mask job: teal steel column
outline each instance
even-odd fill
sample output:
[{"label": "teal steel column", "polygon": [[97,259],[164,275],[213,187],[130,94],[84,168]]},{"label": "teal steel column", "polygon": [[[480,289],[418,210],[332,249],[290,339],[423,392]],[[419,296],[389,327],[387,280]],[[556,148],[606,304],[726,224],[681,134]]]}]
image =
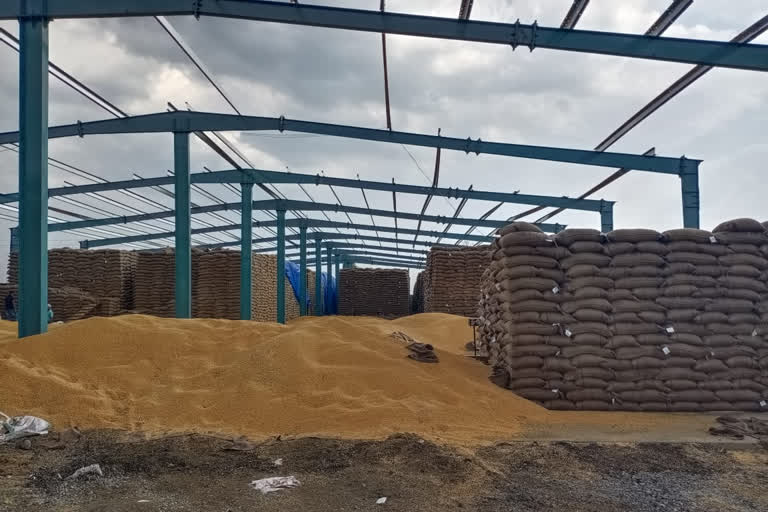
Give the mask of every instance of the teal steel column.
[{"label": "teal steel column", "polygon": [[277,323],[285,324],[285,210],[277,210],[277,270],[276,274],[277,282]]},{"label": "teal steel column", "polygon": [[191,213],[190,190],[189,153],[189,132],[174,132],[174,164],[175,228],[175,310],[177,318],[191,318]]},{"label": "teal steel column", "polygon": [[300,316],[307,316],[307,233],[307,227],[303,224],[300,228],[300,279],[299,288],[300,310]]},{"label": "teal steel column", "polygon": [[335,313],[338,314],[338,309],[340,288],[339,283],[340,285],[340,260],[341,256],[339,252],[335,252],[335,259],[334,257],[335,269],[336,284],[335,299],[336,309]]},{"label": "teal steel column", "polygon": [[18,337],[24,337],[47,332],[47,286],[48,272],[47,261],[48,151],[48,20],[40,17],[20,18],[19,124],[20,128],[19,151],[19,239]]},{"label": "teal steel column", "polygon": [[252,243],[253,239],[252,230],[253,183],[243,183],[241,186],[241,257],[240,280],[240,320],[252,320]]},{"label": "teal steel column", "polygon": [[683,158],[681,161],[681,169],[680,173],[682,196],[683,218],[683,226],[686,228],[700,228],[700,210],[699,179],[698,162]]},{"label": "teal steel column", "polygon": [[601,224],[601,230],[604,234],[613,230],[613,202],[602,202],[600,210]]},{"label": "teal steel column", "polygon": [[322,304],[323,300],[322,287],[322,265],[321,267],[322,253],[321,238],[316,235],[315,242],[315,305],[314,303],[315,316],[323,316],[323,311]]},{"label": "teal steel column", "polygon": [[[326,265],[327,281],[329,288],[333,279],[332,270],[332,248],[330,244],[326,247]],[[329,314],[333,314],[336,312],[331,309],[333,305],[329,303],[328,312]]]}]

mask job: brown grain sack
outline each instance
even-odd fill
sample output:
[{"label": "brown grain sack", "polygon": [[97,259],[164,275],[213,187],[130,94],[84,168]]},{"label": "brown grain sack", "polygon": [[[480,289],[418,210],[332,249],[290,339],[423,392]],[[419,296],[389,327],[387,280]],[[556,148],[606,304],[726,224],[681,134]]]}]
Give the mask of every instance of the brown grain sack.
[{"label": "brown grain sack", "polygon": [[594,299],[573,300],[562,304],[562,310],[568,314],[572,314],[576,311],[583,309],[590,309],[605,312],[610,312],[612,309],[611,303],[605,299],[594,298]]},{"label": "brown grain sack", "polygon": [[561,259],[570,256],[570,252],[566,247],[543,246],[528,246],[522,245],[520,246],[515,246],[503,247],[493,255],[494,259],[498,260],[508,256],[531,255],[557,259]]},{"label": "brown grain sack", "polygon": [[558,260],[549,257],[532,255],[521,255],[517,256],[506,256],[498,262],[504,267],[514,267],[522,265],[533,266],[545,268],[555,269],[559,267]]},{"label": "brown grain sack", "polygon": [[515,345],[507,345],[502,348],[502,353],[511,357],[535,356],[544,357],[555,356],[559,350],[557,347],[546,345],[525,345],[521,346]]},{"label": "brown grain sack", "polygon": [[497,283],[497,290],[502,291],[506,290],[512,292],[519,290],[528,289],[538,290],[540,291],[551,290],[558,287],[558,283],[555,281],[550,279],[531,277],[526,278],[508,279]]},{"label": "brown grain sack", "polygon": [[528,289],[522,289],[513,292],[507,291],[500,294],[497,293],[498,290],[494,290],[493,296],[502,300],[501,310],[506,311],[510,311],[504,307],[511,303],[521,302],[527,300],[544,300],[544,296],[540,290]]},{"label": "brown grain sack", "polygon": [[553,243],[552,242],[547,235],[542,232],[533,232],[519,231],[506,234],[499,239],[499,244],[501,248],[520,245],[537,247],[536,246],[544,247],[549,246]]},{"label": "brown grain sack", "polygon": [[539,300],[528,300],[524,301],[505,304],[505,311],[513,313],[528,312],[536,312],[540,313],[547,312],[558,312],[558,305],[549,301]]},{"label": "brown grain sack", "polygon": [[560,261],[560,267],[567,271],[570,268],[577,265],[592,265],[598,267],[606,267],[611,261],[611,257],[602,254],[590,253],[586,252],[584,253],[580,253],[574,254]]},{"label": "brown grain sack", "polygon": [[683,228],[681,229],[675,229],[664,231],[662,234],[664,239],[670,243],[682,241],[687,241],[699,243],[709,243],[712,233],[704,230],[691,228]]},{"label": "brown grain sack", "polygon": [[591,253],[604,254],[605,250],[604,245],[598,242],[584,241],[576,241],[567,248],[573,253]]},{"label": "brown grain sack", "polygon": [[636,244],[628,242],[622,242],[618,243],[607,243],[603,245],[605,253],[611,256],[615,256],[621,254],[625,254],[635,252],[637,248]]},{"label": "brown grain sack", "polygon": [[[657,299],[658,304],[652,301],[630,300],[618,300],[613,303],[613,309],[616,313],[629,312],[633,312],[638,313],[646,311],[652,311],[663,312],[665,306],[662,302],[665,298],[661,298]],[[678,298],[670,300],[679,300]]]},{"label": "brown grain sack", "polygon": [[731,368],[726,372],[715,373],[711,375],[711,379],[756,379],[762,375],[761,370],[756,369],[744,368]]},{"label": "brown grain sack", "polygon": [[703,382],[699,382],[697,387],[701,389],[712,391],[729,390],[734,388],[734,382],[727,380],[710,380]]},{"label": "brown grain sack", "polygon": [[540,389],[534,388],[527,388],[523,389],[518,389],[514,391],[515,394],[529,400],[538,401],[542,402],[545,401],[550,400],[559,396],[558,393],[551,390]]},{"label": "brown grain sack", "polygon": [[[696,270],[700,267],[687,262],[676,262],[674,263],[668,262],[666,266],[662,270],[662,275],[666,277],[676,274],[696,274]],[[719,265],[716,266],[716,268],[720,269]]]},{"label": "brown grain sack", "polygon": [[602,363],[600,367],[614,371],[620,371],[631,370],[635,368],[631,360],[608,359]]},{"label": "brown grain sack", "polygon": [[698,253],[716,256],[722,256],[728,254],[730,251],[727,246],[716,243],[707,242],[705,243],[697,243],[686,241],[680,241],[667,244],[668,252],[683,252]]},{"label": "brown grain sack", "polygon": [[671,252],[666,255],[666,260],[671,263],[689,263],[693,265],[718,265],[718,258],[711,255],[693,252]]},{"label": "brown grain sack", "polygon": [[607,299],[612,302],[623,300],[636,300],[631,290],[625,289],[607,289]]},{"label": "brown grain sack", "polygon": [[577,323],[568,324],[567,329],[571,330],[571,335],[588,334],[588,333],[595,334],[605,337],[610,337],[612,334],[607,325],[597,322],[575,322]]},{"label": "brown grain sack", "polygon": [[570,391],[566,392],[566,397],[574,402],[591,401],[595,400],[596,401],[610,402],[612,398],[612,394],[603,389],[584,389],[580,390]]},{"label": "brown grain sack", "polygon": [[766,284],[754,278],[732,275],[724,276],[717,279],[718,286],[735,289],[748,289],[760,293],[764,293],[768,292]]},{"label": "brown grain sack", "polygon": [[618,279],[615,282],[615,287],[618,288],[632,289],[637,288],[645,288],[660,287],[664,281],[664,279],[660,277],[628,277],[624,278]]},{"label": "brown grain sack", "polygon": [[673,391],[668,394],[668,398],[673,402],[716,402],[718,399],[714,392],[701,389],[692,390]]},{"label": "brown grain sack", "polygon": [[704,276],[688,274],[677,274],[668,276],[664,281],[662,286],[669,287],[683,285],[691,285],[699,288],[716,287],[718,283],[716,279],[708,276]]},{"label": "brown grain sack", "polygon": [[639,357],[639,358],[631,360],[633,368],[639,370],[657,368],[663,368],[667,366],[667,362],[663,360],[656,357]]},{"label": "brown grain sack", "polygon": [[573,335],[570,339],[572,343],[563,345],[564,346],[581,346],[602,347],[606,347],[608,342],[608,338],[599,334],[591,333],[581,333]]},{"label": "brown grain sack", "polygon": [[[626,312],[622,313],[616,313],[612,315],[611,319],[611,323],[643,323],[644,321],[638,315],[638,313],[630,312]],[[656,313],[662,316],[664,316],[663,313]]]},{"label": "brown grain sack", "polygon": [[657,324],[651,323],[614,323],[610,328],[614,335],[637,335],[658,333],[662,330]]},{"label": "brown grain sack", "polygon": [[753,380],[745,379],[736,379],[734,382],[734,389],[744,389],[754,391],[760,393],[764,395],[764,391],[768,390],[768,386],[759,382]]},{"label": "brown grain sack", "polygon": [[638,252],[634,253],[617,255],[611,259],[610,265],[614,267],[626,267],[649,266],[661,267],[665,263],[664,258],[656,254],[650,253],[643,253]]},{"label": "brown grain sack", "polygon": [[536,356],[526,356],[522,357],[516,358],[509,362],[508,361],[509,366],[515,370],[519,369],[528,368],[541,368],[544,362],[543,358]]},{"label": "brown grain sack", "polygon": [[540,321],[546,323],[555,323],[564,324],[573,322],[576,320],[571,316],[561,312],[544,312],[540,314]]},{"label": "brown grain sack", "polygon": [[608,299],[608,290],[604,289],[605,288],[589,287],[587,286],[578,288],[572,292],[572,300],[600,299]]},{"label": "brown grain sack", "polygon": [[541,403],[546,408],[550,410],[564,411],[577,410],[577,407],[575,403],[568,400],[549,400]]},{"label": "brown grain sack", "polygon": [[[606,380],[613,380],[616,372],[603,368],[597,367],[581,367],[565,373],[564,378],[570,381],[585,378],[598,378]],[[592,356],[581,356],[584,357],[594,357]]]},{"label": "brown grain sack", "polygon": [[698,388],[697,382],[690,380],[676,379],[664,381],[664,385],[672,391],[682,391],[694,389]]},{"label": "brown grain sack", "polygon": [[746,277],[756,279],[760,279],[765,280],[765,277],[762,276],[762,272],[756,267],[749,265],[735,265],[727,267],[727,271],[728,275]]},{"label": "brown grain sack", "polygon": [[510,267],[504,268],[497,272],[495,276],[495,281],[499,282],[510,279],[527,278],[542,278],[551,279],[560,282],[565,279],[565,274],[559,270],[551,269],[544,269],[532,266],[520,266],[516,267]]},{"label": "brown grain sack", "polygon": [[604,411],[609,411],[614,409],[616,407],[611,403],[613,402],[594,400],[584,400],[586,401],[576,402],[576,406],[577,410]]},{"label": "brown grain sack", "polygon": [[759,369],[760,367],[756,358],[747,356],[734,356],[729,358],[725,361],[726,365],[730,368],[751,369]]},{"label": "brown grain sack", "polygon": [[636,243],[648,241],[656,241],[661,238],[661,234],[654,230],[639,228],[641,229],[616,229],[605,234],[606,239],[610,242],[627,242]]},{"label": "brown grain sack", "polygon": [[752,401],[756,402],[762,399],[761,393],[755,391],[744,389],[739,390],[735,389],[731,390],[720,390],[714,392],[718,399],[729,402]]},{"label": "brown grain sack", "polygon": [[635,336],[621,335],[623,336],[613,336],[609,338],[606,347],[612,350],[628,347],[638,347],[640,346]]},{"label": "brown grain sack", "polygon": [[709,300],[703,298],[689,297],[660,297],[654,302],[658,305],[669,310],[696,309],[703,309]]},{"label": "brown grain sack", "polygon": [[725,360],[731,357],[740,356],[747,356],[755,358],[759,357],[760,351],[756,350],[753,348],[745,346],[735,346],[731,347],[716,347],[710,349],[712,357]]},{"label": "brown grain sack", "polygon": [[706,347],[729,347],[734,345],[738,343],[737,339],[733,336],[729,335],[709,335],[702,338]]},{"label": "brown grain sack", "polygon": [[751,244],[737,243],[727,244],[728,253],[745,254],[749,254],[757,256],[764,256],[763,252],[761,251],[761,247]]},{"label": "brown grain sack", "polygon": [[614,282],[611,278],[592,276],[594,277],[582,277],[571,280],[565,283],[565,289],[571,291],[581,288],[590,287],[602,288],[608,290],[614,288]]},{"label": "brown grain sack", "polygon": [[557,233],[554,238],[555,244],[568,247],[573,243],[581,241],[601,242],[602,236],[599,231],[591,229],[573,228],[569,228]]},{"label": "brown grain sack", "polygon": [[550,372],[544,371],[540,368],[522,368],[513,370],[516,378],[522,378],[535,377],[545,379],[555,379],[560,377],[562,375],[558,372]]},{"label": "brown grain sack", "polygon": [[703,339],[700,335],[688,332],[680,332],[676,331],[675,333],[669,335],[669,339],[672,341],[697,346],[704,346]]},{"label": "brown grain sack", "polygon": [[[587,369],[585,368],[599,369],[600,366],[607,358],[588,354],[584,354],[571,358],[570,359],[572,364],[579,369]],[[580,374],[579,377],[592,377],[603,378],[601,375]],[[574,380],[573,378],[568,380]]]},{"label": "brown grain sack", "polygon": [[610,322],[610,316],[604,312],[599,310],[593,309],[580,309],[573,312],[573,317],[577,320],[583,322],[597,322],[606,323],[606,324]]},{"label": "brown grain sack", "polygon": [[658,380],[666,381],[677,380],[684,380],[700,382],[709,380],[709,376],[705,373],[696,371],[686,368],[668,368],[662,369],[657,375]]},{"label": "brown grain sack", "polygon": [[646,311],[637,313],[638,318],[639,317],[640,321],[645,322],[659,324],[666,322],[666,314],[662,312],[654,311]]},{"label": "brown grain sack", "polygon": [[583,355],[592,355],[607,358],[614,356],[611,351],[600,347],[592,346],[572,346],[562,348],[559,353],[561,357],[571,359]]},{"label": "brown grain sack", "polygon": [[664,268],[650,265],[641,265],[633,267],[611,267],[600,269],[600,276],[607,277],[614,279],[618,279],[632,277],[663,277],[664,272]]},{"label": "brown grain sack", "polygon": [[636,335],[637,342],[642,346],[653,346],[660,347],[669,343],[670,339],[667,334],[642,334],[637,336]]},{"label": "brown grain sack", "polygon": [[618,394],[621,399],[632,402],[662,402],[667,399],[666,394],[656,390],[644,389],[646,390],[630,391],[624,391]]},{"label": "brown grain sack", "polygon": [[572,266],[568,268],[565,274],[566,278],[572,279],[581,277],[585,277],[596,276],[600,275],[600,270],[597,266],[589,264],[578,264]]},{"label": "brown grain sack", "polygon": [[697,361],[696,359],[689,357],[678,357],[674,356],[672,357],[666,356],[665,359],[667,362],[667,367],[688,368],[693,368]]},{"label": "brown grain sack", "polygon": [[512,378],[508,384],[508,388],[513,390],[517,389],[528,388],[544,388],[546,381],[543,379],[535,377],[526,377],[528,378],[513,379]]},{"label": "brown grain sack", "polygon": [[738,299],[725,298],[723,299],[713,299],[707,302],[705,306],[705,311],[717,311],[729,314],[736,313],[748,313],[754,311],[754,303],[750,301]]},{"label": "brown grain sack", "polygon": [[514,232],[542,232],[539,227],[534,224],[522,221],[517,221],[498,229],[497,233],[501,236]]},{"label": "brown grain sack", "polygon": [[532,322],[536,323],[541,321],[540,313],[536,312],[528,311],[521,312],[503,312],[500,318],[502,322]]},{"label": "brown grain sack", "polygon": [[633,296],[639,300],[654,300],[662,295],[661,290],[655,287],[647,287],[645,288],[636,288],[632,289]]},{"label": "brown grain sack", "polygon": [[657,254],[663,256],[667,254],[669,250],[665,244],[658,241],[641,241],[636,244],[637,252],[643,252]]},{"label": "brown grain sack", "polygon": [[568,359],[557,357],[546,357],[543,366],[544,370],[559,372],[563,373],[577,369]]},{"label": "brown grain sack", "polygon": [[698,359],[704,359],[709,353],[708,348],[688,344],[674,342],[676,343],[670,343],[667,347],[669,351],[669,356],[676,357],[688,357]]},{"label": "brown grain sack", "polygon": [[694,321],[700,313],[697,309],[671,309],[666,312],[667,321],[672,322],[687,322]]},{"label": "brown grain sack", "polygon": [[693,369],[693,370],[706,373],[714,373],[718,372],[727,371],[728,369],[727,365],[722,361],[718,359],[711,359],[697,362]]},{"label": "brown grain sack", "polygon": [[728,322],[729,316],[724,313],[718,312],[705,312],[701,313],[697,313],[695,317],[694,316],[694,321],[699,324],[720,323],[724,323]]},{"label": "brown grain sack", "polygon": [[653,346],[639,346],[637,347],[623,347],[615,350],[615,358],[619,360],[631,360],[643,357],[653,357],[662,355],[661,350]]},{"label": "brown grain sack", "polygon": [[748,218],[739,218],[722,222],[713,229],[713,233],[732,232],[751,232],[762,233],[765,231],[765,227],[761,223],[754,219]]},{"label": "brown grain sack", "polygon": [[537,323],[523,323],[507,322],[504,327],[508,335],[526,335],[524,334],[540,335],[544,336],[557,334],[558,330],[557,326]]},{"label": "brown grain sack", "polygon": [[754,324],[735,324],[711,323],[706,325],[706,328],[713,334],[743,335],[751,335],[755,328]]},{"label": "brown grain sack", "polygon": [[714,235],[717,239],[719,243],[727,245],[738,244],[750,244],[758,246],[766,243],[767,238],[765,233],[751,233],[725,232],[723,233],[718,233]]}]

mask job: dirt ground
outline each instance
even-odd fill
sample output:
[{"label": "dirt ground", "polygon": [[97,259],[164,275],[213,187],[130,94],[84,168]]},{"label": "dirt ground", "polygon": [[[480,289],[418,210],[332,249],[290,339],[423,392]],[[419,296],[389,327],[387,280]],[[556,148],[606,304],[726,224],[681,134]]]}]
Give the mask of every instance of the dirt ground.
[{"label": "dirt ground", "polygon": [[[30,440],[32,445],[11,444],[0,446],[0,511],[108,511],[112,512],[203,511],[222,512],[296,510],[341,511],[366,510],[430,511],[446,510],[495,511],[768,511],[768,450],[756,443],[614,443],[610,444],[522,441],[470,448],[437,445],[413,435],[396,435],[380,442],[310,438],[270,440],[256,443],[196,435],[182,435],[153,439],[116,431],[92,431],[81,434],[71,431]],[[265,495],[247,486],[253,479],[292,474],[302,483],[299,487]],[[67,479],[77,468],[96,463],[102,468],[104,474]],[[374,502],[383,496],[388,500],[381,506]]]}]

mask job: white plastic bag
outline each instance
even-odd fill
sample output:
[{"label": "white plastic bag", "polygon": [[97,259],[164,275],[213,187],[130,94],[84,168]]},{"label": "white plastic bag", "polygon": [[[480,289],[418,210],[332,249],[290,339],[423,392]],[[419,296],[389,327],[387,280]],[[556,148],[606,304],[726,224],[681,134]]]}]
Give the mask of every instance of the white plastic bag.
[{"label": "white plastic bag", "polygon": [[10,417],[1,412],[0,414],[4,419],[0,425],[0,443],[7,442],[17,439],[30,436],[47,434],[50,427],[50,423],[42,418],[27,415],[23,416]]}]

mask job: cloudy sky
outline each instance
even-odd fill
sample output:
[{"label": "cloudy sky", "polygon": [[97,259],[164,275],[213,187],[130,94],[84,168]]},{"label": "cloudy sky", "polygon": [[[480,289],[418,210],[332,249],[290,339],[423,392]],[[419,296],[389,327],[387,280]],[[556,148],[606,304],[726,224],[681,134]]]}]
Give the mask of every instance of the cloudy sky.
[{"label": "cloudy sky", "polygon": [[[393,130],[441,134],[457,137],[590,150],[635,112],[689,69],[690,65],[522,48],[396,36],[387,36]],[[377,34],[231,20],[184,17],[169,19],[207,66],[242,113],[382,128],[386,128],[380,40]],[[762,175],[768,156],[765,117],[768,110],[768,73],[714,69],[612,147],[614,151],[641,153],[654,145],[661,156],[701,158],[702,227],[710,228],[725,219],[744,216],[768,220]],[[58,20],[51,23],[51,60],[131,115],[164,111],[168,101],[202,111],[233,112],[153,18],[104,20]],[[306,135],[262,133],[227,133],[231,141],[259,168],[328,175],[415,184],[430,183],[436,152],[432,149]],[[575,197],[611,173],[613,169],[446,151],[442,155],[440,185]],[[109,180],[162,176],[172,167],[172,135],[121,135],[52,140],[49,156]],[[615,226],[666,229],[682,225],[679,179],[673,176],[634,171],[595,196],[616,201]],[[768,13],[765,0],[697,0],[664,35],[726,41]],[[671,0],[592,0],[577,28],[643,34]],[[472,19],[559,26],[572,0],[475,0]],[[52,78],[49,116],[51,125],[109,117],[98,107]],[[0,131],[18,130],[18,54],[0,44]],[[389,0],[389,11],[456,17],[460,0]],[[55,199],[49,205],[94,217],[106,216],[100,211],[127,214],[131,211],[95,198],[79,198],[88,206],[76,206]],[[232,167],[201,143],[192,139],[192,172]],[[17,153],[0,148],[0,185],[5,193],[18,190]],[[552,220],[572,226],[600,227],[597,213],[566,211]],[[75,246],[78,240],[105,236],[96,232],[51,233],[50,246]],[[50,187],[89,181],[51,166]],[[457,201],[433,199],[428,214],[452,215]],[[325,0],[325,4],[377,9],[379,0]],[[391,209],[391,193],[369,192],[368,198],[372,208]],[[359,190],[335,189],[344,204],[365,206]],[[397,209],[419,212],[423,197],[400,195]],[[107,196],[130,207],[150,211],[159,209],[115,192]],[[11,220],[1,220],[0,261],[5,265]],[[305,189],[316,201],[337,202],[328,186]],[[477,217],[494,204],[474,201],[467,205],[461,216]],[[224,201],[236,200],[236,194],[219,185],[208,190]],[[200,216],[201,223],[238,222],[233,212],[220,217]],[[287,197],[307,200],[305,193],[296,186],[279,187]],[[527,208],[507,204],[493,218],[506,218]],[[173,201],[159,192],[144,192],[145,196],[168,208]],[[171,227],[158,222],[135,229],[165,231]],[[212,200],[195,192],[192,202],[209,205]],[[17,35],[17,23],[0,22],[3,28]],[[354,222],[370,223],[370,217],[351,215]],[[134,234],[118,226],[108,230],[117,234]],[[394,225],[391,219],[376,218],[377,225]],[[328,213],[333,220],[346,221],[344,214]],[[417,227],[415,222],[399,221],[401,227]],[[59,220],[72,220],[67,215],[51,213]],[[270,235],[263,230],[255,230],[255,237]],[[427,222],[423,229],[443,229]],[[768,44],[766,34],[754,42]],[[233,240],[223,233],[218,240]]]}]

